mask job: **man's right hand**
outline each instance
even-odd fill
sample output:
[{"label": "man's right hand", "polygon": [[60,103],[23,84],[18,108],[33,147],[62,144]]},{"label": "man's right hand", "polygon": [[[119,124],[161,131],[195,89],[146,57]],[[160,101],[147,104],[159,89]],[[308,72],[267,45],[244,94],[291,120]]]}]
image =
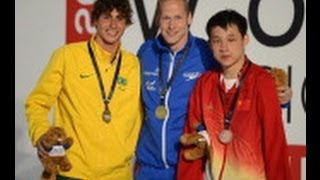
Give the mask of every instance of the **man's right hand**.
[{"label": "man's right hand", "polygon": [[44,144],[45,144],[44,140],[46,135],[46,133],[42,135],[38,140],[36,144],[37,152],[39,158],[42,159],[44,157],[48,157],[49,155],[48,151],[49,153],[49,151],[46,150]]}]

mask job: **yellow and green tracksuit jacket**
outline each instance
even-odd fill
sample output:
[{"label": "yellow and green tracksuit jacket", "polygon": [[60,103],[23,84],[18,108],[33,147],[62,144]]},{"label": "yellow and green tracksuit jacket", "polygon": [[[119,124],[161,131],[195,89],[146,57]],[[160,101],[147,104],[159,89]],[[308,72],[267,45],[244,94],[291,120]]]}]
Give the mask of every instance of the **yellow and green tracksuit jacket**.
[{"label": "yellow and green tracksuit jacket", "polygon": [[[107,123],[102,120],[102,113],[104,109],[104,105],[98,80],[96,73],[88,52],[87,42],[78,42],[63,46],[55,51],[52,56],[50,61],[34,89],[28,97],[25,104],[29,135],[33,144],[47,131],[50,126],[58,126],[63,127],[66,131],[68,136],[72,137],[74,141],[73,145],[66,151],[67,155],[73,166],[69,172],[60,172],[60,175],[83,179],[93,180],[108,179],[132,179],[131,164],[134,153],[142,119],[142,112],[140,98],[140,70],[138,58],[133,54],[120,48],[122,60],[120,71],[116,83],[115,89],[109,107],[111,114],[111,122]],[[111,63],[111,54],[105,51],[94,41],[92,36],[90,41],[99,69],[105,89],[106,97],[109,94],[117,63],[118,58]],[[50,109],[53,108],[52,125],[50,122]],[[120,53],[116,55],[119,57]]]}]

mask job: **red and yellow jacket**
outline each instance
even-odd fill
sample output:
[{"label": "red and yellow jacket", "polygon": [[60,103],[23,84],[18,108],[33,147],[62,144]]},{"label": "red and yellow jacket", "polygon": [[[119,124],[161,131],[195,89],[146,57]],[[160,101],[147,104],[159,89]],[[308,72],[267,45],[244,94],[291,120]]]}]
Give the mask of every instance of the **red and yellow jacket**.
[{"label": "red and yellow jacket", "polygon": [[[233,96],[236,88],[232,89],[227,93],[224,92],[220,82],[220,71],[216,70],[207,72],[199,79],[190,99],[187,123],[185,129],[185,133],[195,133],[197,128],[201,124],[205,126],[210,138],[210,158],[211,172],[213,179],[219,180],[219,175],[222,180],[287,180],[291,179],[291,171],[289,167],[288,151],[284,128],[281,114],[281,110],[274,81],[270,75],[259,66],[252,64],[243,83],[235,109],[231,123],[231,129],[233,133],[233,140],[228,144],[222,144],[217,137],[223,128],[224,108],[220,99],[219,90],[223,97]],[[183,159],[182,154],[187,148],[186,147],[181,150],[178,168],[178,179],[189,180],[201,180],[204,176],[206,158],[201,159],[194,161],[187,161]]]}]

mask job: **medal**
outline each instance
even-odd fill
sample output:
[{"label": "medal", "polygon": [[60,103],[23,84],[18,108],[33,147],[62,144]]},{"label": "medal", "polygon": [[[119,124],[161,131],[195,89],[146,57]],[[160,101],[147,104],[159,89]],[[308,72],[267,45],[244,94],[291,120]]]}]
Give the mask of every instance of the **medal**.
[{"label": "medal", "polygon": [[108,123],[109,121],[110,123],[111,118],[111,114],[110,110],[106,107],[106,108],[103,112],[103,113],[102,117],[104,121]]},{"label": "medal", "polygon": [[[102,118],[105,122],[109,123],[111,120],[111,113],[108,107],[108,105],[112,98],[115,88],[117,80],[119,75],[121,65],[122,55],[120,51],[119,55],[116,68],[112,82],[108,96],[106,96],[105,91],[104,85],[103,83],[96,59],[90,44],[90,41],[87,42],[89,52],[92,62],[94,68],[97,76],[101,93],[102,97],[105,107],[105,109],[102,114]],[[115,59],[117,52],[118,54],[119,49],[117,49],[117,50],[112,61]]]},{"label": "medal", "polygon": [[159,119],[164,119],[166,117],[167,113],[167,111],[164,105],[160,105],[156,108],[155,113],[156,117]]},{"label": "medal", "polygon": [[229,129],[224,129],[219,133],[219,137],[218,135],[220,142],[222,142],[223,144],[227,144],[231,142],[233,138],[233,134],[231,130]]},{"label": "medal", "polygon": [[[165,106],[164,104],[166,95],[168,91],[172,85],[173,81],[177,76],[177,73],[182,64],[186,58],[190,49],[188,45],[179,59],[176,60],[177,62],[176,66],[175,64],[172,70],[172,73],[169,79],[163,77],[163,69],[161,69],[165,66],[161,63],[165,60],[162,60],[162,53],[161,52],[158,60],[158,75],[159,91],[160,99],[159,104],[155,110],[155,116],[159,119],[164,120],[168,113],[168,111]],[[166,81],[163,79],[167,79]]]}]

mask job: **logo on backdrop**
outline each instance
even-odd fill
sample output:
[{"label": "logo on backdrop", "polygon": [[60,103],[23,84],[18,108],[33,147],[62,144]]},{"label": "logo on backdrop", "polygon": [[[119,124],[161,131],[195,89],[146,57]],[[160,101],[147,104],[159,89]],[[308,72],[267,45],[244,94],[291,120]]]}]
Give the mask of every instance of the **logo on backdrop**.
[{"label": "logo on backdrop", "polygon": [[[279,46],[283,46],[291,42],[297,36],[301,29],[303,23],[304,15],[304,4],[303,0],[296,0],[292,1],[294,8],[294,14],[292,23],[288,31],[280,35],[276,36],[272,36],[268,34],[261,28],[258,15],[259,5],[262,0],[251,0],[249,4],[248,17],[249,24],[252,32],[256,39],[261,43],[267,46],[271,46],[275,47]],[[86,40],[96,30],[91,26],[90,19],[90,13],[92,8],[93,0],[67,0],[67,33],[66,39],[67,43],[82,40]],[[159,28],[156,21],[155,13],[154,12],[153,21],[150,27],[145,6],[144,1],[140,0],[134,0],[134,2],[144,38],[144,39],[148,39],[155,36],[157,33]],[[189,5],[192,15],[195,11],[198,0],[189,0]]]},{"label": "logo on backdrop", "polygon": [[276,36],[272,36],[268,34],[261,28],[258,15],[259,8],[259,4],[261,0],[251,0],[249,6],[248,18],[251,29],[252,32],[255,37],[260,43],[265,45],[274,47],[283,46],[289,43],[293,40],[294,40],[300,31],[303,23],[304,13],[304,5],[303,0],[293,0],[294,11],[294,15],[292,23],[288,31],[281,35]]},{"label": "logo on backdrop", "polygon": [[91,25],[90,14],[92,7],[93,1],[87,0],[67,0],[66,3],[67,10],[66,17],[66,43],[68,43],[83,40],[87,40],[95,30]]},{"label": "logo on backdrop", "polygon": [[[95,31],[94,27],[90,24],[90,13],[92,9],[93,0],[68,0],[67,3],[67,26],[66,42],[68,43],[83,40],[87,40],[90,36]],[[134,0],[135,5],[138,17],[140,22],[141,28],[144,38],[144,39],[148,39],[152,37],[156,36],[159,28],[157,24],[155,15],[154,15],[151,28],[148,23],[146,9],[143,1],[139,0]],[[191,13],[193,14],[197,4],[198,0],[189,0],[189,5]]]}]

